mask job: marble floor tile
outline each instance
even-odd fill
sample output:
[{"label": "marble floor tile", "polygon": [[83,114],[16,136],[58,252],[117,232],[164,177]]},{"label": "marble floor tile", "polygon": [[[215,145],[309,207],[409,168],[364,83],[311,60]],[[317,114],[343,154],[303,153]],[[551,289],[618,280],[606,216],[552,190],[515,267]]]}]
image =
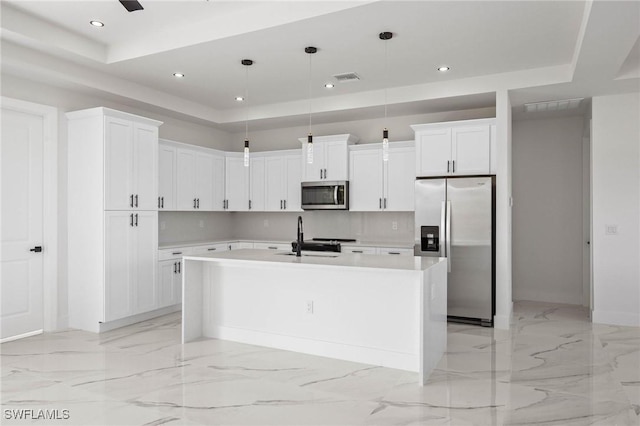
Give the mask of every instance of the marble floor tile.
[{"label": "marble floor tile", "polygon": [[[447,349],[425,387],[418,386],[416,373],[213,339],[180,344],[180,312],[100,334],[65,329],[0,345],[0,399],[2,406],[2,424],[135,425],[532,425],[640,425],[640,328],[591,324],[588,311],[579,306],[533,302],[515,302],[511,330],[502,330],[449,323]],[[20,420],[15,417],[27,410],[68,410],[68,420]]]}]

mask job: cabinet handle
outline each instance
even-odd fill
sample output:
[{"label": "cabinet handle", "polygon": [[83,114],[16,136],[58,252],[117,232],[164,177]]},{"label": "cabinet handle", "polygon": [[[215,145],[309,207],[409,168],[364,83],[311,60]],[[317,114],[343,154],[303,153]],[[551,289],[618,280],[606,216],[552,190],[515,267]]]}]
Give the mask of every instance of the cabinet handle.
[{"label": "cabinet handle", "polygon": [[283,200],[280,200],[280,208],[282,211],[283,207]]},{"label": "cabinet handle", "polygon": [[135,197],[135,207],[138,207],[138,194],[136,194]]},{"label": "cabinet handle", "polygon": [[324,178],[323,177],[323,171],[324,170],[320,169],[320,179]]},{"label": "cabinet handle", "polygon": [[383,206],[385,210],[387,207],[387,199],[385,196]]},{"label": "cabinet handle", "polygon": [[130,225],[131,227],[135,226],[133,224],[133,214],[130,214]]},{"label": "cabinet handle", "polygon": [[452,172],[455,173],[455,160],[453,160],[452,163]]},{"label": "cabinet handle", "polygon": [[284,208],[286,211],[287,207],[287,200],[284,200]]},{"label": "cabinet handle", "polygon": [[173,267],[174,265],[174,271],[173,271],[175,275],[177,272],[177,262],[174,262]]},{"label": "cabinet handle", "polygon": [[161,197],[161,207],[164,208],[164,197]]},{"label": "cabinet handle", "polygon": [[135,214],[135,225],[137,228],[138,224],[138,214]]},{"label": "cabinet handle", "polygon": [[158,208],[161,208],[161,197],[158,197]]},{"label": "cabinet handle", "polygon": [[249,210],[251,210],[251,204],[252,206],[251,200],[249,200],[248,205]]},{"label": "cabinet handle", "polygon": [[197,208],[199,209],[200,208],[199,201],[200,201],[198,197],[197,200]]},{"label": "cabinet handle", "polygon": [[327,170],[325,167],[324,172],[324,177],[326,180],[327,176]]},{"label": "cabinet handle", "polygon": [[447,173],[451,172],[450,171],[450,162],[448,159],[447,164]]},{"label": "cabinet handle", "polygon": [[352,253],[358,253],[362,254],[364,252],[361,250],[352,250]]},{"label": "cabinet handle", "polygon": [[216,248],[209,248],[206,250],[210,251],[214,251],[218,249]]},{"label": "cabinet handle", "polygon": [[398,252],[388,252],[389,255],[400,255],[400,253]]},{"label": "cabinet handle", "polygon": [[183,253],[180,251],[178,252],[172,252],[172,255],[180,255]]},{"label": "cabinet handle", "polygon": [[226,209],[226,200],[223,199],[223,210]]},{"label": "cabinet handle", "polygon": [[178,273],[181,273],[181,262],[178,262]]},{"label": "cabinet handle", "polygon": [[225,200],[225,209],[229,209],[229,200],[227,200],[229,199]]},{"label": "cabinet handle", "polygon": [[130,207],[134,207],[133,200],[133,194],[131,194],[130,197]]},{"label": "cabinet handle", "polygon": [[379,209],[382,209],[382,198],[379,198]]},{"label": "cabinet handle", "polygon": [[273,246],[268,246],[268,249],[276,250],[278,248]]}]

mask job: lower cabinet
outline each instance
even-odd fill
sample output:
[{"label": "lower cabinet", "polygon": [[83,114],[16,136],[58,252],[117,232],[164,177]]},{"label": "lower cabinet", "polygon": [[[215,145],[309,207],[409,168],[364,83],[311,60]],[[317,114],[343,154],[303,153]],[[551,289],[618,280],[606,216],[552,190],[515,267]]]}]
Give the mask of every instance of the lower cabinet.
[{"label": "lower cabinet", "polygon": [[253,248],[256,249],[282,250],[289,250],[289,252],[292,248],[291,243],[284,243],[262,242],[256,242],[254,243],[253,244]]},{"label": "lower cabinet", "polygon": [[182,269],[181,258],[159,261],[158,273],[159,291],[159,308],[170,306],[181,303],[182,297]]},{"label": "lower cabinet", "polygon": [[158,307],[158,299],[156,274],[157,254],[157,211],[106,211],[105,216],[105,321],[111,321],[153,310]]}]

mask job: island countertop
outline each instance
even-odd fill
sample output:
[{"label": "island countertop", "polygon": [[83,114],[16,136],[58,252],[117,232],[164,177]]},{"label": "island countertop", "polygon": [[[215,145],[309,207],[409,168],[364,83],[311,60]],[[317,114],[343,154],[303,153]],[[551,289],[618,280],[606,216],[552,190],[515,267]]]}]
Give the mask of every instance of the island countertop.
[{"label": "island countertop", "polygon": [[424,271],[438,263],[445,261],[445,258],[431,257],[397,256],[323,252],[303,252],[302,257],[296,257],[295,253],[284,251],[277,251],[253,249],[242,249],[230,251],[184,256],[186,260],[242,262],[251,262],[278,263],[290,265],[333,267],[340,267],[410,271]]}]

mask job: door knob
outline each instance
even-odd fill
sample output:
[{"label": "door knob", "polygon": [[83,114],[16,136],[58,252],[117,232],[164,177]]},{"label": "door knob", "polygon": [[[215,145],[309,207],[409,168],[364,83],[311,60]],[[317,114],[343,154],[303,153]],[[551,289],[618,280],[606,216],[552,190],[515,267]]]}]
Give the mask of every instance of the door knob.
[{"label": "door knob", "polygon": [[43,251],[43,247],[41,246],[37,246],[33,248],[28,251],[33,252],[34,252],[38,253]]}]

